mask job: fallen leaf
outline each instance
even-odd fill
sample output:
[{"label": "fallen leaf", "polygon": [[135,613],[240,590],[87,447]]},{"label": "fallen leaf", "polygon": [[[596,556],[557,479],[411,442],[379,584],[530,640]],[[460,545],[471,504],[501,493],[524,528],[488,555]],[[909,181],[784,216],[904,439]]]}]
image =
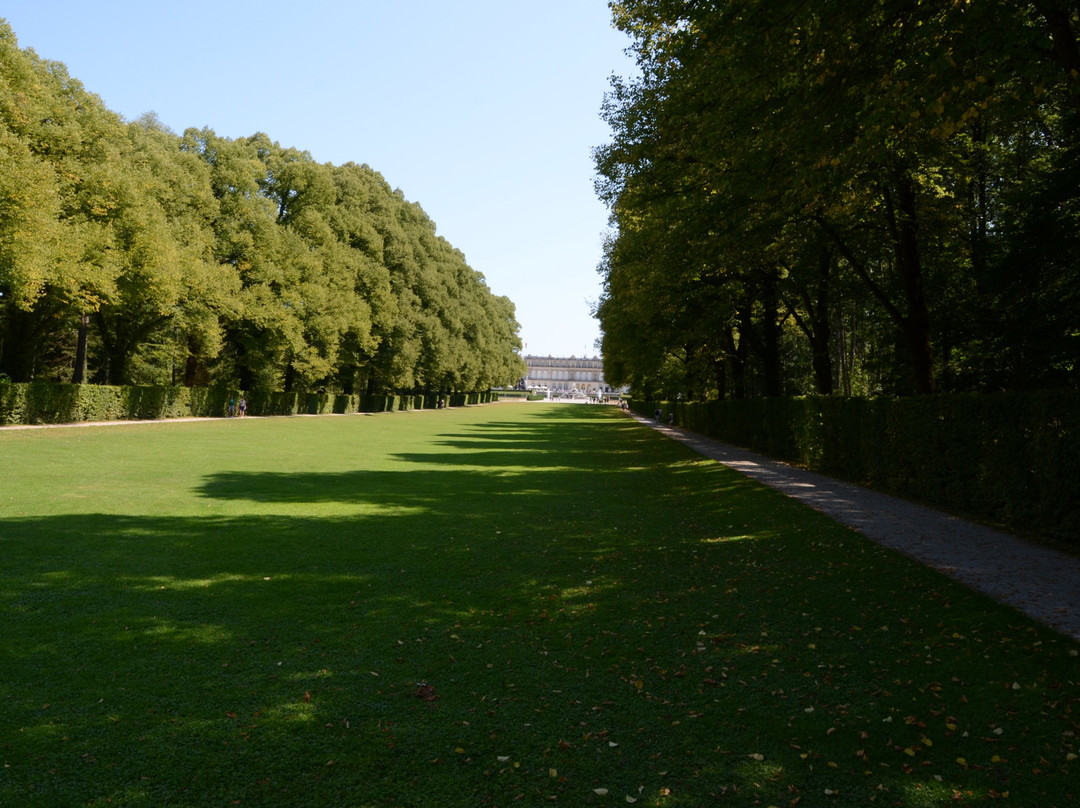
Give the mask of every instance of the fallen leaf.
[{"label": "fallen leaf", "polygon": [[608,789],[604,788],[597,788],[593,790],[595,794],[600,796],[604,796],[608,794]]}]

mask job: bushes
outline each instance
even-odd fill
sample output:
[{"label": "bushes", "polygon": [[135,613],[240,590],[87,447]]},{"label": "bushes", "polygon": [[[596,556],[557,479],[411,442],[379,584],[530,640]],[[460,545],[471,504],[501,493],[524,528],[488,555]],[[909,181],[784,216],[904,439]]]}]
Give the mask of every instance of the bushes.
[{"label": "bushes", "polygon": [[130,420],[221,415],[225,413],[227,391],[201,388],[167,387],[125,387],[34,382],[26,385],[0,382],[0,425]]},{"label": "bushes", "polygon": [[5,424],[24,423],[52,423],[70,421],[89,421],[125,419],[131,411],[140,409],[141,395],[123,395],[123,388],[115,387],[33,382],[29,384],[0,383],[0,422]]},{"label": "bushes", "polygon": [[[660,404],[663,413],[674,411],[679,425],[717,439],[948,511],[965,514],[1021,532],[1030,531],[1077,546],[1080,542],[1080,403],[1075,393],[1055,392],[1036,393],[966,394],[887,399],[822,398],[780,398]],[[633,401],[634,410],[651,415],[657,403]]]},{"label": "bushes", "polygon": [[[163,386],[138,386],[124,387],[37,382],[17,384],[0,380],[0,425],[65,423],[118,420],[145,420],[185,417],[210,417],[226,415],[228,398],[239,398],[243,393],[223,388],[194,388]],[[249,415],[342,414],[364,412],[397,412],[436,407],[440,395],[345,395],[255,391],[246,394]],[[452,407],[497,401],[497,394],[496,393],[443,394]]]}]

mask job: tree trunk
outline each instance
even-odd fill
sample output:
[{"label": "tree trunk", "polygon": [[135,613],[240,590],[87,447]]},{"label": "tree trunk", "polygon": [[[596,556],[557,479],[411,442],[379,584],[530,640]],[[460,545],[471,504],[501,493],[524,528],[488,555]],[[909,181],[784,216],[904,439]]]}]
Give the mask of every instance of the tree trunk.
[{"label": "tree trunk", "polygon": [[42,345],[46,336],[51,333],[51,326],[59,316],[59,312],[53,306],[43,306],[39,309],[29,312],[10,305],[4,317],[0,322],[0,342],[4,348],[0,356],[0,373],[7,375],[14,383],[32,382],[41,364]]},{"label": "tree trunk", "polygon": [[902,330],[911,358],[915,389],[918,394],[930,394],[936,391],[932,343],[930,333],[930,320],[923,283],[921,260],[919,250],[915,192],[910,178],[905,173],[898,177],[896,191],[896,206],[891,215],[894,232],[898,268],[903,284],[906,307]]},{"label": "tree trunk", "polygon": [[829,342],[830,337],[829,326],[827,322],[822,325],[826,329],[823,335],[817,330],[822,324],[815,325],[815,335],[812,345],[812,364],[815,381],[815,388],[818,395],[827,396],[831,395],[834,389],[833,366]]},{"label": "tree trunk", "polygon": [[851,367],[853,364],[853,358],[849,361],[848,341],[847,332],[844,323],[844,315],[841,310],[838,321],[840,326],[839,343],[839,354],[841,381],[841,389],[844,396],[850,397],[852,393],[851,374]]},{"label": "tree trunk", "polygon": [[1047,32],[1050,36],[1052,43],[1051,57],[1061,68],[1067,82],[1072,85],[1074,102],[1080,107],[1080,94],[1074,93],[1080,78],[1080,43],[1078,39],[1080,32],[1074,30],[1071,22],[1069,4],[1063,0],[1037,0],[1034,4],[1044,19]]},{"label": "tree trunk", "polygon": [[95,375],[106,385],[121,385],[126,383],[126,373],[128,361],[128,350],[121,337],[110,331],[104,312],[98,311],[95,315],[98,331],[101,341],[105,362]]},{"label": "tree trunk", "polygon": [[77,344],[72,383],[77,384],[81,384],[85,382],[85,377],[87,358],[87,344],[89,321],[89,314],[83,313],[80,317],[80,321],[77,334]]},{"label": "tree trunk", "polygon": [[827,396],[832,394],[834,387],[832,358],[830,348],[831,338],[830,301],[830,289],[832,254],[828,248],[822,246],[819,256],[818,269],[818,281],[815,298],[810,309],[812,361],[816,390],[819,395]]},{"label": "tree trunk", "polygon": [[729,347],[728,355],[730,360],[732,397],[736,399],[745,399],[747,394],[746,383],[746,369],[749,340],[745,334],[741,334],[737,344],[733,333],[729,328],[725,336]]},{"label": "tree trunk", "polygon": [[727,379],[727,369],[726,364],[722,361],[715,361],[714,366],[717,389],[717,398],[721,400],[726,399],[728,390]]},{"label": "tree trunk", "polygon": [[779,301],[777,272],[775,268],[769,268],[763,273],[762,302],[763,307],[762,320],[762,354],[765,382],[765,396],[778,397],[782,394],[782,363],[780,354],[781,332],[781,324],[778,315],[780,307]]}]

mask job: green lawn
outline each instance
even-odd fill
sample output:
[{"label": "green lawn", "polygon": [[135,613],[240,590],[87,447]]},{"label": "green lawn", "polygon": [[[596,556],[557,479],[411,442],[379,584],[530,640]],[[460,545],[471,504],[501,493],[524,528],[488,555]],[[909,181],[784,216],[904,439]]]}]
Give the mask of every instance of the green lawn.
[{"label": "green lawn", "polygon": [[257,419],[0,432],[0,806],[456,806],[969,805],[1063,806],[1080,799],[1080,662],[1077,645],[638,425],[610,407],[502,403],[475,408],[395,414]]}]

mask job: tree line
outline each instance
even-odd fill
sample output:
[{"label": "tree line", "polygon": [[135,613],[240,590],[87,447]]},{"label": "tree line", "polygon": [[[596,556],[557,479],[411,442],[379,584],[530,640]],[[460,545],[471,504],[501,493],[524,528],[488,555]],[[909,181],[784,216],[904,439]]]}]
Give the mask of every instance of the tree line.
[{"label": "tree line", "polygon": [[611,3],[615,25],[630,36],[640,75],[614,79],[603,108],[613,139],[595,150],[598,192],[610,209],[612,226],[601,267],[603,290],[598,306],[606,380],[632,384],[639,395],[697,399],[809,393],[859,395],[1075,387],[1080,377],[1080,14],[1072,0],[968,0],[913,3],[899,0],[620,0]]},{"label": "tree line", "polygon": [[493,293],[461,253],[438,235],[431,219],[368,166],[319,164],[307,152],[281,146],[264,134],[229,140],[206,128],[172,133],[151,113],[127,123],[69,75],[64,65],[21,49],[10,26],[0,18],[0,378],[18,382],[39,379],[116,384],[232,385],[245,389],[363,393],[482,390],[515,382],[525,371],[513,302]]}]

